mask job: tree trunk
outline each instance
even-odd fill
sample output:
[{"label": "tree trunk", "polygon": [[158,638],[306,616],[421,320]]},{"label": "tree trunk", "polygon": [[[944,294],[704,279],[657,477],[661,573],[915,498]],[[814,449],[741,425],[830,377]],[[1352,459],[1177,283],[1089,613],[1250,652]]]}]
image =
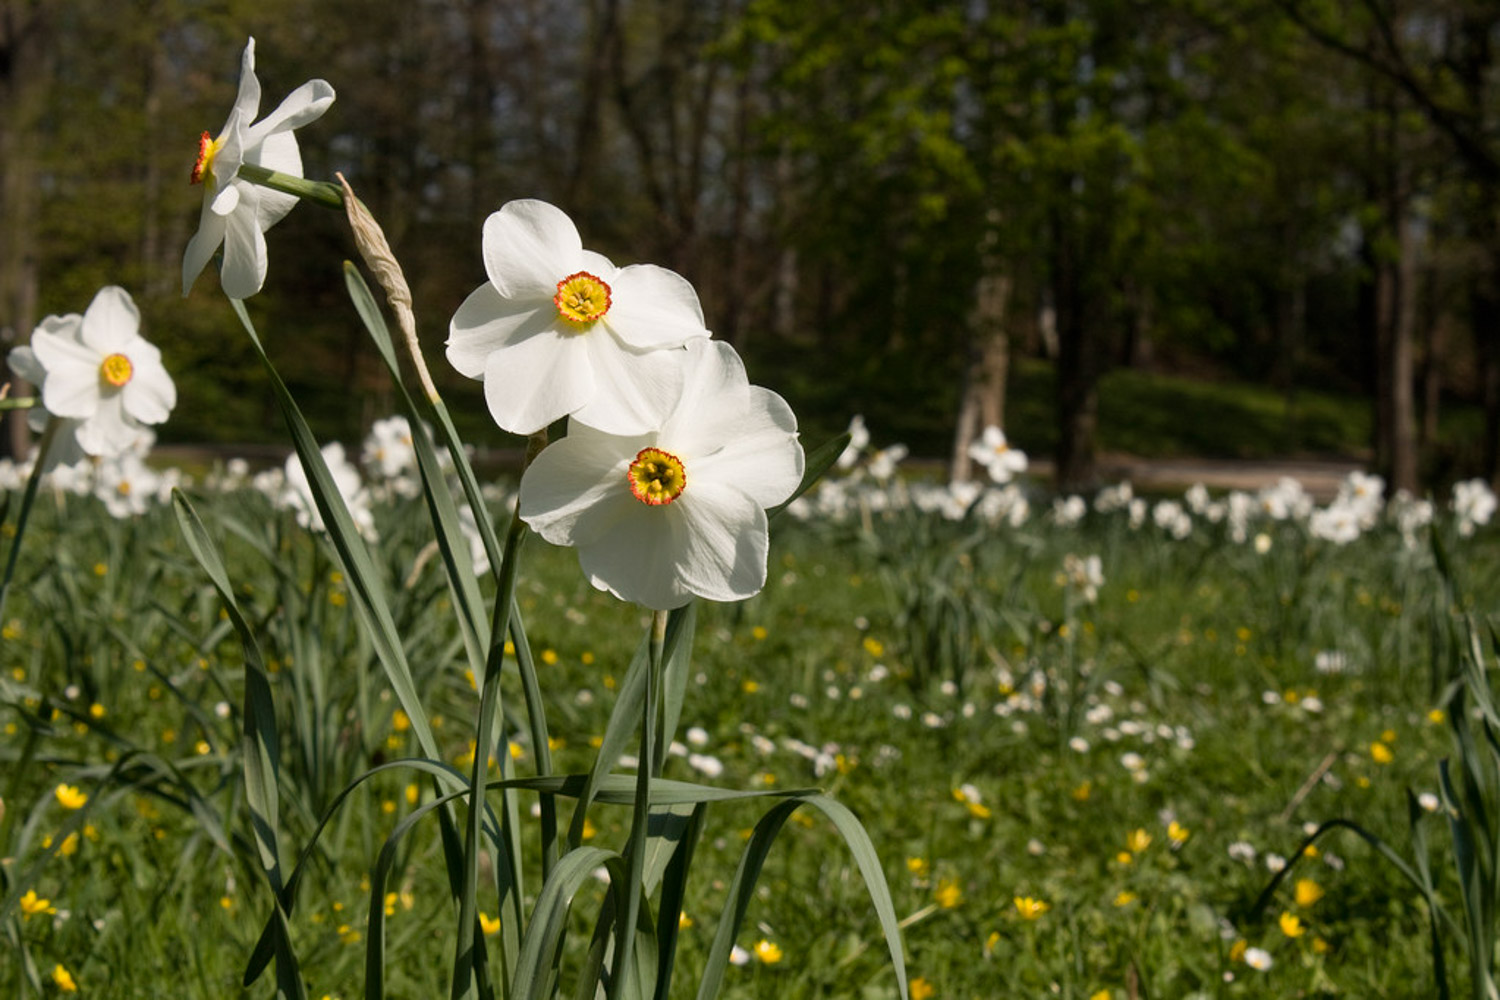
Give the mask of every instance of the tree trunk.
[{"label": "tree trunk", "polygon": [[951,479],[960,483],[973,477],[968,451],[976,436],[989,426],[1003,428],[1009,361],[1009,337],[1006,321],[1012,282],[1007,274],[985,274],[976,284],[974,326],[974,343],[965,377],[951,466]]},{"label": "tree trunk", "polygon": [[[50,74],[46,38],[48,5],[27,0],[8,0],[0,6],[0,355],[28,336],[36,321],[38,278],[37,207],[39,195],[36,179],[38,124]],[[0,451],[19,458],[27,452],[30,442],[25,411],[10,412],[7,431],[0,440]],[[30,393],[30,387],[16,379],[10,392],[16,396]],[[8,380],[9,372],[0,356],[0,384]]]}]

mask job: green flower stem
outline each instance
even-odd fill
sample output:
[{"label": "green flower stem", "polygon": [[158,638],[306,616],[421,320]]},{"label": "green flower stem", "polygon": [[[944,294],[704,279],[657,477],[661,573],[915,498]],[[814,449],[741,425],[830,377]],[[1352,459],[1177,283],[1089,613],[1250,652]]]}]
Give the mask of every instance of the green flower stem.
[{"label": "green flower stem", "polygon": [[30,396],[0,398],[0,411],[28,409],[41,405],[40,397]]},{"label": "green flower stem", "polygon": [[50,418],[39,442],[37,454],[23,496],[16,523],[15,530],[8,553],[3,577],[0,581],[0,623],[4,622],[4,608],[17,563],[22,542],[46,462],[46,458],[56,434],[60,422],[55,418]]},{"label": "green flower stem", "polygon": [[635,974],[634,946],[640,911],[649,819],[650,780],[655,768],[654,753],[656,721],[668,612],[655,611],[652,618],[648,668],[644,686],[640,755],[637,767],[637,777],[632,824],[625,851],[629,871],[623,903],[616,911],[615,963],[612,980],[624,996],[624,984],[631,982]]},{"label": "green flower stem", "polygon": [[328,182],[313,181],[271,170],[261,166],[247,163],[240,166],[237,176],[250,182],[329,208],[342,211],[344,207],[343,194],[338,185]]}]

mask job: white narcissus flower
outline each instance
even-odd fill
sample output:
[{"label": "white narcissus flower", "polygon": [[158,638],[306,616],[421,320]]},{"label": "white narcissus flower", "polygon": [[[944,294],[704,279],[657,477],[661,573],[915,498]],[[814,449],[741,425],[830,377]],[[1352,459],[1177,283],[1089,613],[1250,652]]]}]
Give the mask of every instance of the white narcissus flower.
[{"label": "white narcissus flower", "polygon": [[800,484],[805,463],[793,413],[780,395],[748,383],[741,361],[727,343],[694,340],[685,353],[683,391],[659,426],[640,434],[620,435],[594,428],[576,417],[570,420],[568,436],[544,449],[522,478],[519,507],[521,517],[548,542],[577,547],[582,568],[595,587],[658,611],[686,605],[694,596],[721,601],[745,599],[762,589],[767,575],[768,531],[766,509],[785,502]]},{"label": "white narcissus flower", "polygon": [[998,484],[1008,483],[1015,475],[1026,471],[1029,462],[1025,453],[1010,446],[1004,433],[999,427],[991,425],[984,428],[980,440],[971,444],[967,452],[971,459],[985,466],[991,479]]},{"label": "white narcissus flower", "polygon": [[309,81],[290,94],[269,116],[254,123],[262,92],[255,71],[253,36],[244,48],[237,99],[224,126],[216,138],[202,133],[198,158],[191,175],[192,183],[203,183],[205,190],[199,229],[186,248],[183,261],[183,295],[187,295],[192,285],[221,244],[224,249],[220,280],[226,296],[241,300],[260,292],[268,266],[264,233],[289,213],[298,198],[238,178],[240,166],[249,164],[301,178],[302,161],[293,130],[319,118],[335,99],[334,89],[322,79]]},{"label": "white narcissus flower", "polygon": [[146,465],[141,456],[132,451],[102,462],[96,470],[94,493],[104,504],[110,515],[117,519],[124,519],[144,514],[158,497],[163,476]]},{"label": "white narcissus flower", "polygon": [[511,201],[487,219],[483,228],[483,254],[488,281],[465,299],[450,323],[447,358],[466,377],[482,379],[489,410],[500,428],[519,434],[531,434],[570,414],[592,427],[622,434],[640,434],[660,424],[663,404],[678,396],[677,352],[664,356],[661,351],[709,337],[696,293],[685,278],[652,264],[617,268],[604,256],[584,249],[575,225],[560,209],[538,200]]},{"label": "white narcissus flower", "polygon": [[12,351],[11,362],[24,376],[40,383],[43,407],[55,417],[74,422],[70,427],[81,450],[92,456],[117,455],[138,443],[146,425],[164,422],[176,402],[175,385],[162,364],[159,350],[139,335],[139,313],[127,292],[115,285],[99,291],[83,315],[48,316],[32,334],[29,355]]},{"label": "white narcissus flower", "polygon": [[[323,459],[359,533],[370,541],[377,538],[369,491],[365,488],[358,471],[347,459],[342,443],[332,442],[321,448]],[[315,502],[307,474],[295,452],[286,460],[282,489],[276,500],[277,506],[293,510],[300,525],[315,531],[326,531],[325,523]]]},{"label": "white narcissus flower", "polygon": [[362,460],[368,471],[377,472],[384,479],[392,479],[417,469],[417,461],[411,427],[407,417],[396,415],[374,422],[363,443]]}]

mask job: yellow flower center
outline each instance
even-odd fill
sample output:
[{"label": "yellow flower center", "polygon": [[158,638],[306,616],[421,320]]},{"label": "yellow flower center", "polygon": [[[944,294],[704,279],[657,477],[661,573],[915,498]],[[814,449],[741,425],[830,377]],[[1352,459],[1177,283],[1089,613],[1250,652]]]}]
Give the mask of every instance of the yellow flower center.
[{"label": "yellow flower center", "polygon": [[224,143],[224,138],[213,139],[208,132],[204,131],[200,136],[198,156],[190,176],[190,184],[196,184],[213,175],[213,161]]},{"label": "yellow flower center", "polygon": [[570,323],[581,325],[592,323],[606,314],[611,304],[611,288],[603,280],[587,272],[580,271],[559,281],[554,300],[560,318]]},{"label": "yellow flower center", "polygon": [[130,381],[133,375],[133,365],[129,358],[119,353],[114,353],[106,357],[100,365],[100,376],[106,382],[115,387],[122,387]]},{"label": "yellow flower center", "polygon": [[643,503],[652,506],[668,505],[680,496],[686,485],[686,474],[684,465],[677,457],[654,447],[648,447],[641,450],[627,470],[627,480],[632,494]]}]

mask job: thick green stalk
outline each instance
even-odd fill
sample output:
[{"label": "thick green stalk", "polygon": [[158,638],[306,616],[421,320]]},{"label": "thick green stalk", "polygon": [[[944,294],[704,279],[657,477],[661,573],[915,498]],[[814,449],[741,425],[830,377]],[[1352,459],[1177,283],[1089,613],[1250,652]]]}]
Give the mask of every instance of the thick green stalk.
[{"label": "thick green stalk", "polygon": [[663,667],[663,650],[668,614],[663,611],[653,612],[649,665],[645,679],[640,748],[632,825],[625,852],[628,870],[622,905],[615,911],[617,921],[615,959],[612,981],[618,990],[634,976],[636,928],[638,924],[650,813],[650,783],[654,768],[655,722],[659,709],[657,704]]},{"label": "thick green stalk", "polygon": [[247,163],[240,166],[237,176],[252,183],[285,193],[322,206],[338,210],[344,210],[343,195],[338,185],[329,182],[315,181],[271,170],[261,166]]}]

